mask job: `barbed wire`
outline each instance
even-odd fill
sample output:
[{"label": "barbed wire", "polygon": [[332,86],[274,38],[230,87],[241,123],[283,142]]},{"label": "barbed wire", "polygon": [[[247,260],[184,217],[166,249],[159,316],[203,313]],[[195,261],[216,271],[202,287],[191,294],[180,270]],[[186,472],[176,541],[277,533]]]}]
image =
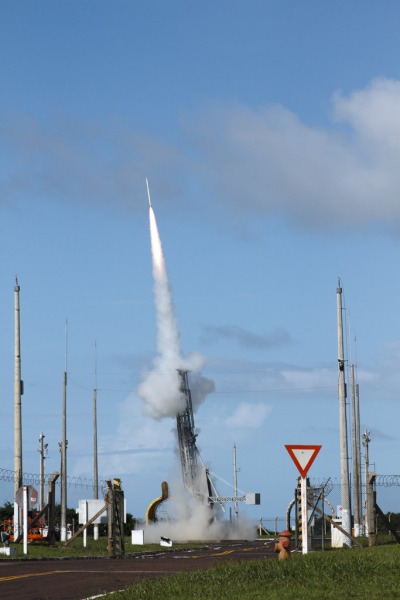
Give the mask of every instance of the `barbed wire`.
[{"label": "barbed wire", "polygon": [[375,481],[376,485],[385,487],[400,486],[400,475],[377,475]]},{"label": "barbed wire", "polygon": [[[94,483],[92,479],[78,476],[67,476],[66,480],[68,487],[93,487]],[[40,485],[41,481],[41,475],[36,473],[24,472],[22,476],[23,485]],[[0,468],[0,481],[16,482],[19,477],[16,471],[8,469]],[[48,485],[50,479],[53,475],[53,473],[48,473],[43,477],[45,485]],[[99,483],[99,488],[103,483],[103,479]]]},{"label": "barbed wire", "polygon": [[[377,474],[375,480],[375,484],[378,486],[387,487],[400,486],[400,475],[385,475]],[[323,485],[324,480],[316,478],[317,479],[311,479],[310,483],[313,487],[317,487]],[[330,479],[330,484],[335,485],[341,485],[341,481],[340,477]]]}]

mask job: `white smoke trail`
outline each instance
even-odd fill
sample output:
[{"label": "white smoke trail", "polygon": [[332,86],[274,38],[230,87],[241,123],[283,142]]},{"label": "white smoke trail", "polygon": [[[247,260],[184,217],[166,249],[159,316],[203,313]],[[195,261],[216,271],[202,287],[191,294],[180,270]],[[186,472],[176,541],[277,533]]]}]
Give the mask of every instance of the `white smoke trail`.
[{"label": "white smoke trail", "polygon": [[157,345],[158,351],[165,361],[173,366],[178,367],[180,362],[180,339],[177,322],[175,316],[173,302],[165,265],[159,233],[153,209],[150,207],[149,212],[151,244],[156,309],[157,319],[157,330],[158,334]]},{"label": "white smoke trail", "polygon": [[[186,408],[186,400],[180,389],[180,377],[177,370],[198,371],[203,366],[203,358],[198,354],[192,354],[185,358],[181,356],[179,331],[174,309],[172,295],[168,279],[160,238],[153,208],[150,205],[149,212],[151,245],[157,327],[157,349],[158,353],[154,361],[154,368],[148,372],[144,374],[142,382],[138,389],[138,395],[145,401],[145,412],[150,416],[156,419],[175,416]],[[213,383],[198,375],[196,379],[196,391],[193,406],[195,410],[207,393],[214,389]]]}]

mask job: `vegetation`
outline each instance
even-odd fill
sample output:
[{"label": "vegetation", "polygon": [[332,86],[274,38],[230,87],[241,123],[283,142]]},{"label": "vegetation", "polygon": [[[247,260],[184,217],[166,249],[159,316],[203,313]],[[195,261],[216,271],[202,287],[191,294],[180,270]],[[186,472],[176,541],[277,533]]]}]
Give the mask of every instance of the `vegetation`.
[{"label": "vegetation", "polygon": [[[16,555],[12,556],[2,556],[0,560],[12,560],[24,558],[31,559],[48,558],[46,559],[73,557],[71,558],[90,557],[105,557],[109,556],[108,547],[108,540],[106,536],[102,536],[96,541],[88,534],[86,547],[83,546],[83,539],[82,535],[67,546],[58,541],[55,546],[50,546],[45,542],[33,542],[28,544],[28,555],[23,555],[23,542],[16,544],[10,542],[10,547],[16,549]],[[159,544],[136,545],[132,545],[130,536],[125,538],[125,552],[126,556],[148,552],[163,552],[175,550],[178,548],[187,548],[189,544],[174,544],[174,548],[163,547],[162,550]],[[189,547],[196,546],[192,542]]]},{"label": "vegetation", "polygon": [[[394,528],[398,531],[400,531],[400,513],[387,512],[386,516],[388,520]],[[387,523],[381,519],[381,517],[378,513],[377,518],[377,529],[378,533],[387,532],[388,530]]]},{"label": "vegetation", "polygon": [[297,600],[343,599],[349,597],[357,599],[386,597],[386,599],[399,598],[398,574],[400,567],[400,547],[396,545],[359,549],[355,548],[311,553],[307,555],[296,554],[289,560],[280,562],[272,558],[258,561],[224,563],[220,566],[209,570],[181,574],[148,580],[130,587],[124,591],[104,596],[107,600],[154,600],[160,598],[164,600],[235,600],[281,600],[288,597]]},{"label": "vegetation", "polygon": [[14,506],[11,502],[7,501],[4,505],[0,507],[0,520],[1,524],[4,520],[12,519],[14,512]]},{"label": "vegetation", "polygon": [[[293,552],[291,560],[280,562],[274,558],[258,561],[226,562],[213,569],[173,575],[144,581],[122,591],[106,596],[109,600],[152,600],[161,597],[165,600],[236,600],[254,600],[292,598],[296,600],[338,599],[351,597],[356,599],[384,597],[388,599],[399,597],[398,573],[400,569],[400,545],[394,544],[392,536],[387,534],[385,524],[376,519],[382,540],[385,536],[386,546],[382,546],[311,552],[305,556]],[[83,547],[82,535],[67,547],[59,541],[53,548],[44,543],[34,542],[28,545],[28,559],[48,558],[108,556],[106,528],[100,528],[101,537],[95,542],[90,531],[87,537],[87,546]],[[129,535],[124,542],[127,556],[145,552],[160,552],[159,545],[132,546]],[[1,561],[25,558],[22,544],[10,544],[18,550],[15,557],[2,557]],[[0,519],[4,520],[12,514],[13,506],[7,502],[0,510]],[[388,518],[396,528],[400,529],[400,513],[389,513]],[[133,528],[134,518],[129,514],[128,532]],[[72,510],[67,516],[68,522],[76,516]],[[188,545],[175,545],[171,550],[188,547]],[[366,547],[369,542],[363,538],[363,542]],[[168,548],[163,547],[162,552],[169,552]]]}]

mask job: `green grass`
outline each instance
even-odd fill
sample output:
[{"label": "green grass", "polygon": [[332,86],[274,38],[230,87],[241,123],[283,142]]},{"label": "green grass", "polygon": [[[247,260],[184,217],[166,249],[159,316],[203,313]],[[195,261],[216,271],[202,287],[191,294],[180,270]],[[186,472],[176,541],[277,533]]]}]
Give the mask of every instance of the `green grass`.
[{"label": "green grass", "polygon": [[109,600],[155,600],[161,598],[165,600],[279,600],[292,600],[353,599],[400,598],[399,574],[400,570],[400,546],[392,546],[357,549],[359,548],[313,552],[306,555],[297,554],[287,561],[279,561],[275,558],[246,562],[227,562],[218,567],[205,571],[186,573],[145,581],[128,588],[124,591],[104,596]]},{"label": "green grass", "polygon": [[[35,542],[28,544],[28,551],[27,555],[23,554],[23,543],[15,544],[11,543],[10,547],[16,549],[17,553],[15,556],[10,556],[0,555],[1,560],[39,559],[93,557],[108,557],[107,538],[102,536],[96,541],[88,537],[86,549],[83,546],[82,536],[66,547],[60,542],[51,547],[44,543]],[[174,548],[162,547],[158,544],[138,545],[132,545],[129,536],[125,540],[125,555],[147,552],[164,551],[176,550],[178,548],[188,548],[189,544],[174,544]],[[190,544],[191,548],[200,544]]]},{"label": "green grass", "polygon": [[[350,599],[400,598],[400,546],[395,544],[383,546],[311,552],[307,555],[293,554],[290,560],[279,562],[275,557],[258,561],[226,562],[215,568],[204,571],[178,574],[145,581],[120,592],[104,596],[109,600],[156,600],[160,597],[164,600],[271,600],[293,600]],[[22,559],[95,557],[108,556],[107,539],[103,537],[96,541],[88,537],[87,547],[83,548],[82,537],[66,547],[60,543],[54,547],[36,543],[28,544],[28,555],[23,555],[23,544],[11,545],[17,549],[17,557],[0,557],[5,560]],[[147,552],[169,552],[169,548],[161,547],[157,544],[140,546],[131,545],[130,538],[126,538],[126,555]],[[175,545],[172,549],[193,547],[197,544]]]}]

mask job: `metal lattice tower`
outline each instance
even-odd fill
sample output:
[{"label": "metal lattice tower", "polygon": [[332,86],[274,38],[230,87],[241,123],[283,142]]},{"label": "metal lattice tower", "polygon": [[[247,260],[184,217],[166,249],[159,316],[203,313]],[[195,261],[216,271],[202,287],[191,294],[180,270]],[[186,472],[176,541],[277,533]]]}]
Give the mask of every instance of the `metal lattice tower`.
[{"label": "metal lattice tower", "polygon": [[196,444],[197,435],[195,430],[192,401],[191,394],[188,382],[188,371],[178,370],[181,380],[181,393],[185,396],[186,404],[185,410],[177,414],[177,430],[182,473],[184,485],[196,500],[203,503],[209,503],[210,491],[210,483],[207,471],[199,461],[200,457]]}]

